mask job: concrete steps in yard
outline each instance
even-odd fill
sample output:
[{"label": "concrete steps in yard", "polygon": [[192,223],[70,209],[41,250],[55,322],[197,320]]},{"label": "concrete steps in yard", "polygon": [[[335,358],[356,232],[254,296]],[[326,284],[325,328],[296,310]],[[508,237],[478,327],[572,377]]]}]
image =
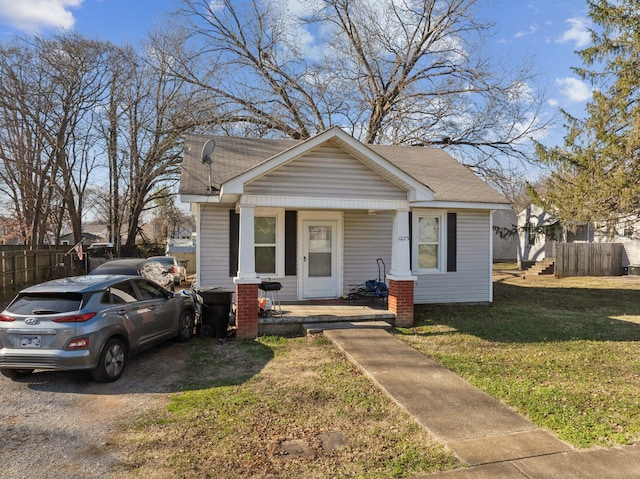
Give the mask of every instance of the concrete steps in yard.
[{"label": "concrete steps in yard", "polygon": [[555,258],[545,258],[544,260],[537,262],[532,266],[525,271],[525,275],[529,276],[538,275],[544,275],[553,274],[554,272]]}]

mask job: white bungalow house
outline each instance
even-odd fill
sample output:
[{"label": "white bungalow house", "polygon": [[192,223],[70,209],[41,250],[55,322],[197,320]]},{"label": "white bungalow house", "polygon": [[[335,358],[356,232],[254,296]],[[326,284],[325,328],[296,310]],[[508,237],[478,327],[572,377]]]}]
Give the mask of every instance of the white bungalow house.
[{"label": "white bungalow house", "polygon": [[[252,338],[258,334],[258,285],[264,280],[281,282],[279,297],[282,302],[340,298],[349,293],[349,286],[377,276],[377,257],[387,264],[388,309],[395,314],[397,326],[413,324],[414,303],[492,302],[492,211],[511,208],[508,201],[453,158],[441,150],[432,148],[365,145],[335,126],[305,141],[187,135],[179,190],[181,201],[190,203],[196,216],[198,236],[196,251],[197,284],[199,288],[231,288],[235,291],[237,338]],[[213,152],[203,162],[203,147],[206,142]]]}]

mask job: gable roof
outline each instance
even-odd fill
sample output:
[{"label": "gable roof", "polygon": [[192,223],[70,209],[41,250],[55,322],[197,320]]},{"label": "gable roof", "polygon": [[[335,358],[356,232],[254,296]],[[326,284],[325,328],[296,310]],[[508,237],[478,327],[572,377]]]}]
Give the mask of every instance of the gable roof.
[{"label": "gable roof", "polygon": [[433,190],[435,194],[434,201],[445,202],[497,203],[504,204],[510,204],[507,200],[469,169],[440,148],[375,145],[369,145],[370,148]]},{"label": "gable roof", "polygon": [[[420,185],[432,201],[454,203],[475,203],[508,204],[507,200],[479,178],[470,170],[441,149],[420,147],[376,145],[364,145],[335,127],[307,140],[280,140],[187,134],[179,191],[180,195],[189,196],[209,195],[209,175],[211,174],[211,186],[217,189],[245,179],[254,171],[270,167],[268,163],[289,160],[298,153],[311,149],[320,141],[333,141],[354,156],[362,160],[372,159],[367,164],[385,176],[380,170],[387,168],[390,175],[402,181]],[[208,165],[203,163],[201,157],[203,144],[210,139],[215,141],[211,171]]]}]

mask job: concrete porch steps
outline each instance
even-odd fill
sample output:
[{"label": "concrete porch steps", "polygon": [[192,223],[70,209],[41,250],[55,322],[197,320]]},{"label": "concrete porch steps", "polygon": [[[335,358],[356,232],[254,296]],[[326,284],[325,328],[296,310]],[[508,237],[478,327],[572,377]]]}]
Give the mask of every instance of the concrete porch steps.
[{"label": "concrete porch steps", "polygon": [[537,262],[532,266],[525,271],[525,274],[530,276],[537,275],[554,274],[555,258],[547,258],[543,260],[538,262]]},{"label": "concrete porch steps", "polygon": [[[259,318],[259,334],[307,334],[311,330],[316,330],[320,332],[325,329],[361,327],[360,323],[364,325],[375,325],[390,328],[395,321],[395,314],[385,309],[362,305],[340,304],[312,304],[299,303],[295,304],[282,304],[282,315],[271,315]],[[340,322],[342,326],[334,326]]]}]

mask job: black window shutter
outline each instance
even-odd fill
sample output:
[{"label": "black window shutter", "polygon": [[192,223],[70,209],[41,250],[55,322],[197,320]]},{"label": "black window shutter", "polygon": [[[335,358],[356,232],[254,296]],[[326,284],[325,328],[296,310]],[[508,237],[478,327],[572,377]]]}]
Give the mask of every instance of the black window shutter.
[{"label": "black window shutter", "polygon": [[285,211],[285,276],[295,276],[297,273],[296,267],[297,257],[297,211]]},{"label": "black window shutter", "polygon": [[410,256],[409,260],[410,268],[413,269],[413,227],[412,214],[411,210],[408,214],[409,239],[409,256]]},{"label": "black window shutter", "polygon": [[455,272],[457,269],[457,213],[447,213],[447,272]]},{"label": "black window shutter", "polygon": [[229,227],[229,250],[230,254],[229,261],[229,276],[234,278],[237,274],[238,268],[239,246],[239,235],[240,217],[234,210],[230,210]]}]

